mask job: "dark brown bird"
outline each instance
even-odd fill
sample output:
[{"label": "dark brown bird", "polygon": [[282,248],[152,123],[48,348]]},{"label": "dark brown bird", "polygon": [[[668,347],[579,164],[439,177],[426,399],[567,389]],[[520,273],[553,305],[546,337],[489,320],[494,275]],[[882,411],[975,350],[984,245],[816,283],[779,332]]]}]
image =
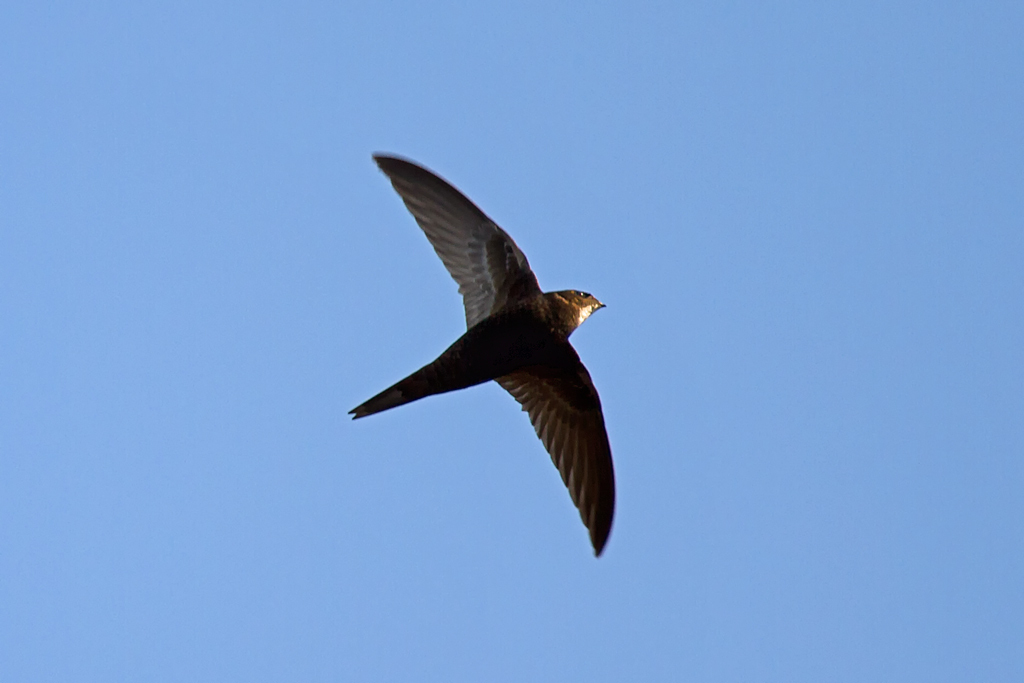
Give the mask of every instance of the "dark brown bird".
[{"label": "dark brown bird", "polygon": [[567,338],[591,313],[605,306],[588,293],[572,290],[543,293],[523,253],[505,232],[457,189],[430,171],[402,158],[377,154],[373,158],[392,183],[457,284],[464,299],[468,331],[429,364],[349,412],[357,419],[436,394],[448,392],[495,380],[521,404],[562,477],[589,533],[596,556],[601,554],[611,529],[615,500],[613,464],[598,393],[588,373]]}]

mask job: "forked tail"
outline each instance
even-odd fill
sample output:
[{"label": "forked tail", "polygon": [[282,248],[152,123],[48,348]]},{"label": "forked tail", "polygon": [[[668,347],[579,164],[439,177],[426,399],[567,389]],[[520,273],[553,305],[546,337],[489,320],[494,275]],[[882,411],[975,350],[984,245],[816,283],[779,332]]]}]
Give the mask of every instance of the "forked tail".
[{"label": "forked tail", "polygon": [[428,396],[460,389],[486,381],[490,377],[472,378],[468,377],[463,364],[459,362],[458,354],[450,350],[431,363],[361,404],[349,412],[357,419],[399,406]]},{"label": "forked tail", "polygon": [[356,419],[370,415],[411,402],[431,394],[426,382],[418,377],[422,370],[404,379],[361,404],[349,412]]}]

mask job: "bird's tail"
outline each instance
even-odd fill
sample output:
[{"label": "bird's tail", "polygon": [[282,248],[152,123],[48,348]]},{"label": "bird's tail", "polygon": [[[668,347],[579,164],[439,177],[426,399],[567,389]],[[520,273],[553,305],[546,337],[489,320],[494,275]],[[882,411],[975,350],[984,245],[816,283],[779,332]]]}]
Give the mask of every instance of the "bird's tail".
[{"label": "bird's tail", "polygon": [[418,381],[417,376],[418,372],[404,379],[348,412],[356,419],[370,415],[411,402],[429,395],[423,382]]},{"label": "bird's tail", "polygon": [[467,377],[460,364],[450,353],[446,352],[441,357],[363,403],[349,412],[356,419],[394,408],[428,396],[456,390],[480,383],[486,379],[471,379]]}]

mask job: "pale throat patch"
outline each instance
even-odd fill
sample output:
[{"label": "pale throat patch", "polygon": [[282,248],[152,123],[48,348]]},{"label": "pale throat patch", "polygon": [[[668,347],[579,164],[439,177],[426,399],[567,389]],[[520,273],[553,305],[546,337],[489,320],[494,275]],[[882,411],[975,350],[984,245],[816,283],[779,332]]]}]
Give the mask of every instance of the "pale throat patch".
[{"label": "pale throat patch", "polygon": [[578,318],[577,327],[583,323],[592,313],[597,307],[596,305],[590,305],[579,310]]}]

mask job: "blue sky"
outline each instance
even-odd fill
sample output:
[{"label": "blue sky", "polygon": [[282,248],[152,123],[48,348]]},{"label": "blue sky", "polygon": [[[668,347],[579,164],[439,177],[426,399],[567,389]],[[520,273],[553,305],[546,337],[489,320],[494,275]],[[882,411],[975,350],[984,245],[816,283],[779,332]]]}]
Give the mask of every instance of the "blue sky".
[{"label": "blue sky", "polygon": [[[1020,3],[764,3],[525,4],[135,3],[7,3],[0,11],[0,657],[3,681],[1024,681],[1024,17]],[[618,474],[618,516],[605,554],[597,560],[558,475],[517,404],[493,384],[434,398],[353,423],[345,412],[433,358],[465,329],[457,288],[369,155],[380,150],[412,157],[452,180],[517,240],[545,289],[584,288],[608,304],[572,337],[601,394]]]}]

